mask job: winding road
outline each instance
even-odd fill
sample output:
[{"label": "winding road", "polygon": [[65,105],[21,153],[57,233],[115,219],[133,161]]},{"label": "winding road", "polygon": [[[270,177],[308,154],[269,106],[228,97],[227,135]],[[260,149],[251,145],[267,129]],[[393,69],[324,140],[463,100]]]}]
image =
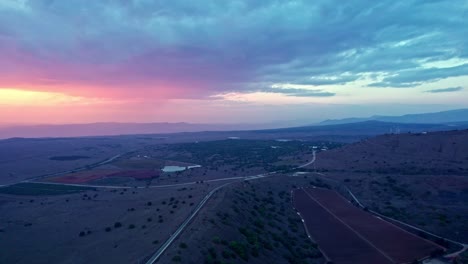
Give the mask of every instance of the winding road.
[{"label": "winding road", "polygon": [[[256,180],[272,176],[280,171],[271,172],[255,175],[224,178],[205,180],[204,182],[232,181],[215,188],[208,193],[200,202],[194,210],[182,223],[177,229],[148,260],[146,263],[149,264],[155,263],[173,242],[184,230],[191,221],[199,212],[203,208],[206,203],[212,196],[215,193],[219,190],[235,182]],[[196,184],[198,182],[190,182],[174,184],[161,185],[139,186],[92,185],[80,184],[58,183],[52,183],[48,182],[43,184],[83,187],[114,189],[136,189],[159,188],[167,188],[184,186]],[[103,161],[71,170],[35,177],[21,182],[22,183],[42,183],[35,181],[46,177],[56,176],[68,173],[80,171],[96,167],[107,164],[128,153],[123,153],[109,158]],[[314,149],[312,160],[306,163],[296,167],[293,169],[301,169],[314,163],[316,159],[316,153]],[[4,185],[0,187],[5,187],[10,185]]]},{"label": "winding road", "polygon": [[[203,207],[210,198],[215,193],[219,190],[237,181],[233,181],[222,185],[216,188],[209,192],[197,206],[195,210],[190,215],[178,228],[166,241],[150,258],[145,264],[152,264],[156,262],[159,258],[169,247],[177,237],[177,236],[181,234],[190,222],[198,213]],[[237,179],[247,181],[259,179],[269,177],[273,175],[278,173],[279,171],[272,172],[261,174],[243,177],[233,177],[229,179]],[[313,152],[313,156],[312,160],[302,165],[296,167],[293,169],[297,169],[305,167],[315,162],[316,156],[315,150]],[[222,180],[221,178],[217,180]]]}]

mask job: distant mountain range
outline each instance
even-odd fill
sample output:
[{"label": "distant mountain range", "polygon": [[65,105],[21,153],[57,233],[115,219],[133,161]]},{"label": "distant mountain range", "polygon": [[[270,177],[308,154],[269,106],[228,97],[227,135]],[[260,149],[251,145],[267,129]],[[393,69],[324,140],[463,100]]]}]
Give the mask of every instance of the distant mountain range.
[{"label": "distant mountain range", "polygon": [[464,122],[468,122],[468,109],[458,109],[456,110],[444,111],[440,112],[419,114],[410,114],[399,116],[375,116],[364,118],[350,118],[331,120],[326,120],[318,124],[320,125],[335,125],[340,124],[355,123],[367,121],[378,121],[396,123],[402,123],[425,124],[442,124]]},{"label": "distant mountain range", "polygon": [[300,134],[312,136],[328,135],[355,136],[371,136],[392,133],[398,134],[399,133],[409,133],[407,132],[415,133],[439,131],[460,130],[468,129],[468,122],[458,122],[450,124],[429,124],[407,123],[395,123],[371,120],[361,122],[340,124],[293,127],[289,128],[275,129],[258,130],[254,133],[271,134],[283,133],[292,134]]},{"label": "distant mountain range", "polygon": [[219,131],[231,131],[253,129],[264,129],[266,128],[279,127],[272,124],[195,124],[183,123],[101,123],[79,124],[47,125],[18,125],[6,127],[0,127],[0,139],[16,137],[32,138],[45,137],[70,137],[93,136],[131,135],[132,134],[160,134],[186,132]]},{"label": "distant mountain range", "polygon": [[186,132],[199,132],[210,131],[214,132],[227,131],[236,132],[236,134],[251,135],[255,134],[274,138],[279,135],[299,134],[303,137],[322,136],[350,136],[355,138],[388,133],[395,133],[451,130],[468,128],[468,108],[449,111],[421,114],[412,114],[400,116],[375,116],[367,118],[349,118],[337,120],[326,120],[317,125],[282,128],[277,124],[202,124],[180,123],[102,123],[80,124],[46,125],[24,125],[0,126],[0,139],[19,137],[30,138],[53,137],[111,136],[116,135],[155,134],[162,134]]}]

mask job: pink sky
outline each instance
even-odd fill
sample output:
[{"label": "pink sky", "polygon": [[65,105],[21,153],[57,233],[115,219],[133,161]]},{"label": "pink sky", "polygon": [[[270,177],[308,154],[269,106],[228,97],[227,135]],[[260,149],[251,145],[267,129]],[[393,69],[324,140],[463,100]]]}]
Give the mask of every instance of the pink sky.
[{"label": "pink sky", "polygon": [[332,5],[314,1],[241,1],[231,4],[227,1],[209,1],[203,6],[191,2],[143,1],[90,1],[72,4],[66,1],[1,1],[0,9],[0,123],[161,122],[165,121],[206,123],[273,122],[296,121],[309,124],[324,119],[352,116],[392,115],[443,110],[468,107],[468,56],[466,52],[466,6],[455,2],[425,4],[417,2],[398,4],[391,2],[370,4],[366,1],[338,2]]}]

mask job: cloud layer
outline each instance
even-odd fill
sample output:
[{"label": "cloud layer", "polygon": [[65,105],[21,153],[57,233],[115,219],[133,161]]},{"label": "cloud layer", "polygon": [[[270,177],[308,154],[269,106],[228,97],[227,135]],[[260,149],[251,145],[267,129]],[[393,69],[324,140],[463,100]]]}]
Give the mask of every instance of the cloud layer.
[{"label": "cloud layer", "polygon": [[[258,90],[276,83],[306,84],[314,86],[341,85],[365,78],[371,78],[370,87],[411,87],[451,77],[468,75],[468,3],[462,0],[446,1],[409,0],[405,1],[246,1],[227,1],[207,0],[202,3],[191,1],[87,1],[20,0],[0,2],[0,87],[25,87],[83,95],[94,93],[106,95],[149,96],[165,98],[200,98],[214,94]],[[326,91],[289,91],[292,96],[325,96],[334,94]],[[456,60],[456,64],[441,66],[437,63]]]},{"label": "cloud layer", "polygon": [[426,91],[426,92],[431,93],[441,93],[452,92],[456,92],[464,90],[464,88],[459,86],[457,87],[453,87],[437,89],[434,89]]}]

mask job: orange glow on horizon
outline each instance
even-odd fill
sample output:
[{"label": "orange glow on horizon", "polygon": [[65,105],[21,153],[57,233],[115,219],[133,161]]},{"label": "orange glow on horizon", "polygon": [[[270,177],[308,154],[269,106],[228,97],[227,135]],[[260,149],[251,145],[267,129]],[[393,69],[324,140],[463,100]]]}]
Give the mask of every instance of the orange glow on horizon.
[{"label": "orange glow on horizon", "polygon": [[50,92],[34,91],[15,89],[6,88],[0,88],[0,105],[15,106],[19,106],[23,105],[28,106],[50,106],[74,103],[72,104],[83,103],[87,103],[96,102],[96,99],[91,98],[87,98],[76,96],[71,96],[66,94],[54,92]]}]

